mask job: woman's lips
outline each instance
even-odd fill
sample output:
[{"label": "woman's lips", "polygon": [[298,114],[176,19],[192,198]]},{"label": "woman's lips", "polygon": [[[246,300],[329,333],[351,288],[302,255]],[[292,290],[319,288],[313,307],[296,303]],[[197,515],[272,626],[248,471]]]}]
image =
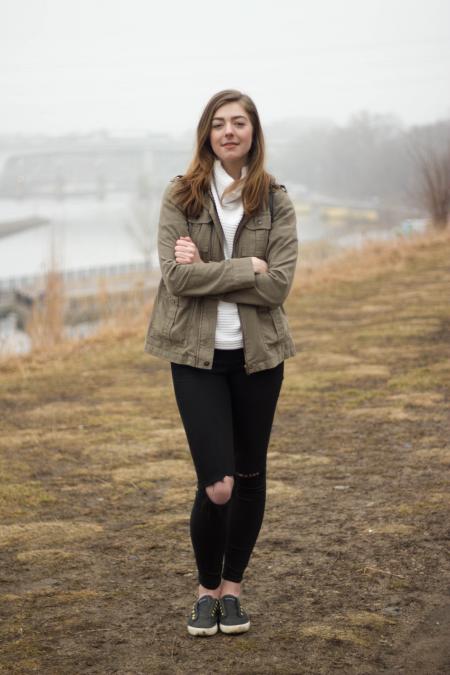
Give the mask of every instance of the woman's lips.
[{"label": "woman's lips", "polygon": [[236,143],[228,143],[224,144],[224,147],[233,147],[237,145]]}]

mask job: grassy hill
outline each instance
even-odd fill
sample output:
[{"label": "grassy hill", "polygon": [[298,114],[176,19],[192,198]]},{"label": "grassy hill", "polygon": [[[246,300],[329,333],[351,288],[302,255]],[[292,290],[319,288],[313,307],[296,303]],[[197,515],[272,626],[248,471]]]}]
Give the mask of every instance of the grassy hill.
[{"label": "grassy hill", "polygon": [[264,524],[243,583],[243,603],[253,619],[250,633],[232,638],[219,634],[207,641],[189,637],[184,622],[195,596],[196,580],[188,528],[195,478],[172,389],[169,364],[143,353],[144,325],[0,363],[0,613],[0,673],[92,673],[364,673],[397,672],[426,675],[448,672],[450,619],[448,539],[449,529],[450,237],[442,235],[366,247],[313,269],[304,264],[286,307],[298,349],[297,357],[286,361],[285,379],[272,433],[268,465],[268,498]]}]

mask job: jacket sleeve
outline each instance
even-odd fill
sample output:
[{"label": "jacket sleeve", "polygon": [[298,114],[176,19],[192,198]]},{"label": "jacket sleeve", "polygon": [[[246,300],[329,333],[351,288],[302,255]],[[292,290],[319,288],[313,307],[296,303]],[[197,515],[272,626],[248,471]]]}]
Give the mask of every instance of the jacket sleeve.
[{"label": "jacket sleeve", "polygon": [[272,308],[282,305],[287,297],[293,282],[298,255],[298,241],[296,216],[293,204],[288,194],[282,190],[275,192],[273,220],[268,242],[267,253],[268,272],[255,275],[254,287],[237,290],[219,295],[219,299],[228,302],[257,305]]},{"label": "jacket sleeve", "polygon": [[239,289],[250,288],[255,285],[255,275],[250,257],[230,259],[216,262],[184,264],[177,264],[174,252],[176,240],[181,236],[189,236],[186,218],[182,211],[171,198],[172,182],[165,190],[162,200],[158,232],[158,253],[162,276],[169,293],[176,296],[195,296],[216,295]]}]

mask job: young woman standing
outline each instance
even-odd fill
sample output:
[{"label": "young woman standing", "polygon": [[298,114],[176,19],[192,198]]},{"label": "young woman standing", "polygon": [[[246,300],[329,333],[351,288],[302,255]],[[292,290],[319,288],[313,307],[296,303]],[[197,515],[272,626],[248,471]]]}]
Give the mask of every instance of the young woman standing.
[{"label": "young woman standing", "polygon": [[158,235],[158,250],[162,275],[144,347],[149,353],[170,360],[174,391],[197,476],[197,489],[190,519],[190,533],[198,570],[199,589],[187,626],[191,635],[213,635],[219,629],[226,633],[240,633],[249,630],[250,621],[240,602],[241,582],[259,533],[264,514],[266,490],[266,459],[272,424],[284,374],[284,360],[296,354],[283,305],[293,282],[298,252],[295,209],[285,189],[264,168],[264,139],[257,110],[250,97],[234,89],[215,93],[206,106],[198,123],[196,152],[186,174],[171,181],[163,194]]}]

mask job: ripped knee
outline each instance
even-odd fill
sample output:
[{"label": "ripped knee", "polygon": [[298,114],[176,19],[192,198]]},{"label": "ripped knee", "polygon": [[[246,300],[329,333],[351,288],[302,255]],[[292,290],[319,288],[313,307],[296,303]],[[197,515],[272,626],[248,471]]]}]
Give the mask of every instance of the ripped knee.
[{"label": "ripped knee", "polygon": [[225,504],[230,500],[232,493],[234,482],[233,476],[225,476],[222,481],[218,481],[213,484],[206,487],[205,490],[210,500],[217,505],[221,505]]}]

